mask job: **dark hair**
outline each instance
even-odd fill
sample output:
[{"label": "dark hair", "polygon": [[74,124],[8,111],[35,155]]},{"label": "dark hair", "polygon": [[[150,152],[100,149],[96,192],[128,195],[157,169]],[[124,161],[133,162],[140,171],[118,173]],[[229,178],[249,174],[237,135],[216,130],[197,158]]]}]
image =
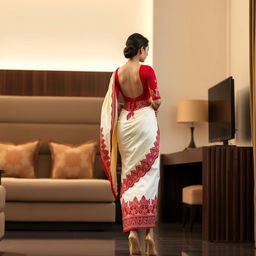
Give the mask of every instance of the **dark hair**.
[{"label": "dark hair", "polygon": [[141,47],[142,47],[145,49],[148,45],[148,39],[143,36],[142,35],[138,33],[133,33],[135,34],[130,35],[127,40],[126,42],[126,46],[124,50],[124,56],[127,58],[131,58],[137,55],[138,52]]}]

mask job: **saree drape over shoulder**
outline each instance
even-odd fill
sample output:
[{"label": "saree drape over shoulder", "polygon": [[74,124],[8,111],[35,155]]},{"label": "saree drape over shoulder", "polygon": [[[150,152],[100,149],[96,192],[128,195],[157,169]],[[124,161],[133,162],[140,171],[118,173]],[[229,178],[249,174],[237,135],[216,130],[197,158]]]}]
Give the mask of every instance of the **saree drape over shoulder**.
[{"label": "saree drape over shoulder", "polygon": [[[154,72],[152,68],[141,64],[139,72],[141,81],[143,88],[143,92],[139,97],[133,98],[129,98],[123,95],[118,79],[117,71],[114,72],[110,80],[109,88],[103,103],[101,117],[101,134],[100,139],[102,163],[107,176],[111,183],[113,193],[116,199],[117,197],[116,163],[117,155],[117,145],[121,156],[122,164],[120,198],[122,211],[123,225],[123,231],[126,232],[131,230],[153,228],[155,227],[157,211],[157,200],[159,177],[159,146],[160,134],[155,113],[149,102],[149,98],[156,99],[160,99],[160,97]],[[121,91],[125,103],[119,115],[117,110],[118,106],[118,95]]]}]

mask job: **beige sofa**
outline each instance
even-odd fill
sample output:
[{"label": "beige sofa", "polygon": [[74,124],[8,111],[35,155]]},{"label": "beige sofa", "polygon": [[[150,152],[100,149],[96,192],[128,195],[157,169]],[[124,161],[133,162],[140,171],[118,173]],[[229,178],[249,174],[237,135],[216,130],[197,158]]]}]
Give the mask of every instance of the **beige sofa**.
[{"label": "beige sofa", "polygon": [[99,133],[100,113],[102,102],[102,98],[69,97],[46,97],[24,96],[0,96],[0,141],[5,141],[17,143],[22,143],[36,139],[41,139],[42,141],[38,158],[36,164],[36,178],[14,178],[6,177],[2,178],[2,184],[6,190],[6,200],[5,213],[6,221],[11,222],[115,222],[115,201],[111,191],[110,184],[105,175],[101,165],[99,149],[96,156],[93,179],[56,179],[50,178],[51,168],[51,158],[48,146],[48,141],[52,140],[64,143],[73,144],[78,144],[91,139],[99,139]]}]

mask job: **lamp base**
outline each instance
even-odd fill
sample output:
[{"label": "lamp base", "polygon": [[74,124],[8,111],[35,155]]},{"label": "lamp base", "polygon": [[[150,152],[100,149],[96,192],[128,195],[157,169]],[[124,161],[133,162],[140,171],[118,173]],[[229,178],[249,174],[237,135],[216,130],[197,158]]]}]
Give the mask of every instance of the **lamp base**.
[{"label": "lamp base", "polygon": [[196,148],[196,146],[194,140],[194,128],[192,125],[190,128],[191,133],[191,137],[190,142],[187,148],[184,149],[191,149]]}]

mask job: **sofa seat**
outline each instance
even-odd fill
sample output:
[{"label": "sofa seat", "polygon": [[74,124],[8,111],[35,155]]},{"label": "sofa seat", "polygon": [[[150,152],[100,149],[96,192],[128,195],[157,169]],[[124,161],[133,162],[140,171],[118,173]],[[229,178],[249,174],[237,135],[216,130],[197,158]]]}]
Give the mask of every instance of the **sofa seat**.
[{"label": "sofa seat", "polygon": [[92,202],[97,203],[114,202],[114,198],[111,190],[110,181],[103,179],[62,179],[40,178],[31,179],[25,178],[18,178],[2,177],[2,184],[5,188],[7,192],[6,195],[6,201],[12,201],[49,202]]},{"label": "sofa seat", "polygon": [[[38,202],[14,202],[9,201],[6,205],[5,210],[5,217],[6,221],[15,222],[67,222],[115,222],[115,203],[113,202],[98,203],[80,202]],[[0,214],[0,222],[2,216]],[[1,221],[0,226],[1,228]]]}]

